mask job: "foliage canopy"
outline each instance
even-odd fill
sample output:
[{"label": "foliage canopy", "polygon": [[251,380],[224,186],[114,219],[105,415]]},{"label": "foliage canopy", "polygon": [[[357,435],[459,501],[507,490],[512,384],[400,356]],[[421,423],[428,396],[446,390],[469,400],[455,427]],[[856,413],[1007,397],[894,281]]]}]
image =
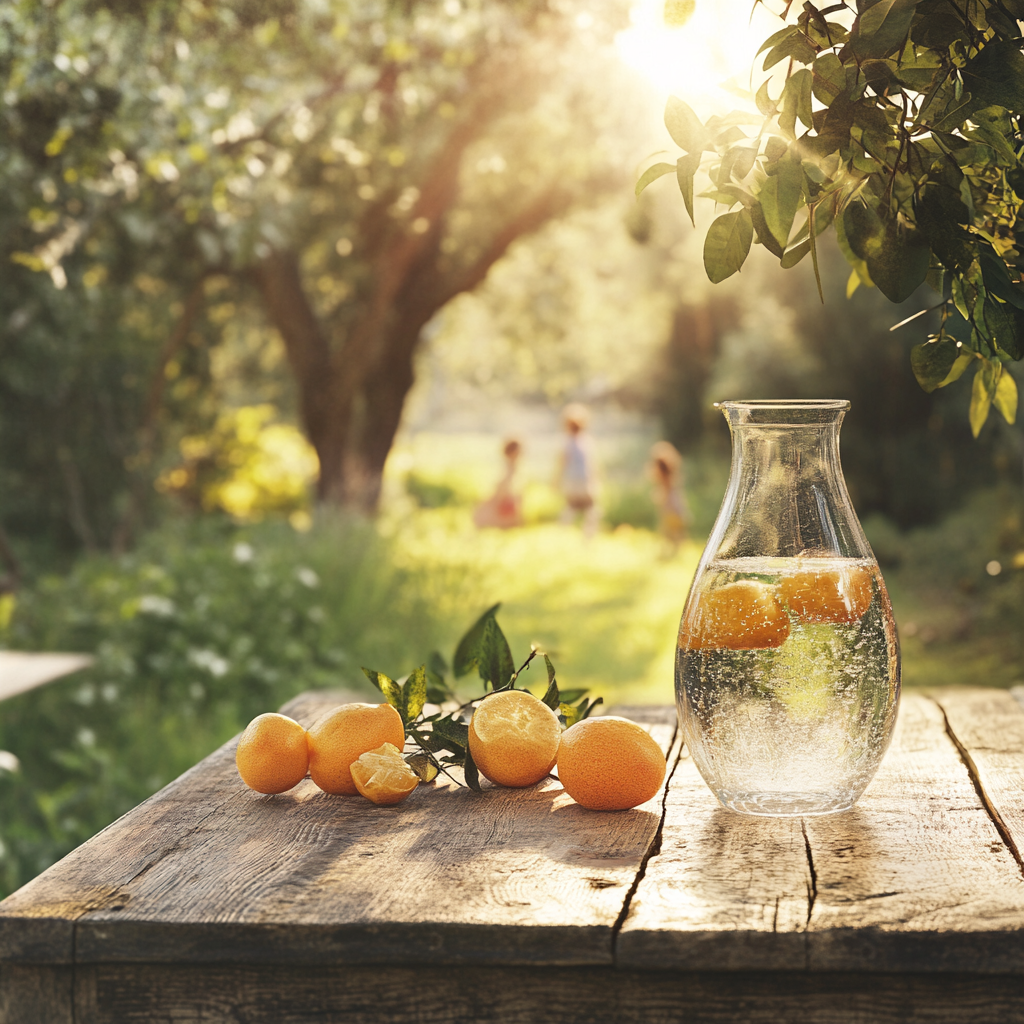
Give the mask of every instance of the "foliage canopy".
[{"label": "foliage canopy", "polygon": [[[1024,18],[1023,0],[860,0],[824,5],[786,1],[782,27],[761,46],[763,72],[787,62],[781,94],[773,99],[770,79],[756,91],[757,116],[738,112],[701,121],[685,101],[672,97],[665,111],[665,125],[683,153],[674,164],[660,163],[648,169],[637,183],[637,192],[664,174],[674,173],[692,220],[695,174],[706,165],[711,188],[699,194],[729,208],[710,224],[703,256],[709,278],[716,284],[740,270],[754,241],[764,246],[789,269],[810,253],[817,274],[817,238],[831,226],[851,269],[848,295],[861,284],[875,286],[893,302],[904,301],[926,280],[941,296],[941,326],[911,353],[914,373],[926,392],[951,383],[975,366],[969,421],[977,436],[993,405],[1012,423],[1017,413],[1017,387],[1004,364],[1024,358],[1024,287],[1021,282],[1020,210],[1024,199],[1021,122],[1024,111],[1024,57],[1020,18]],[[961,317],[970,329],[956,331]]]}]

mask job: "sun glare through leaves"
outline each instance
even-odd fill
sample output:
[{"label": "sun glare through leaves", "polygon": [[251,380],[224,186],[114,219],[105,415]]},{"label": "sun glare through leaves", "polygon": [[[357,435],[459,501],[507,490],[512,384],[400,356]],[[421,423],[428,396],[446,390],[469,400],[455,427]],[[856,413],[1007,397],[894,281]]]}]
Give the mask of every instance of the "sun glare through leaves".
[{"label": "sun glare through leaves", "polygon": [[761,4],[755,8],[750,0],[637,0],[631,13],[631,25],[617,37],[617,49],[622,60],[649,80],[659,93],[681,96],[702,116],[748,106],[753,109],[753,95],[761,80],[751,81],[752,60],[763,40],[780,26],[778,17]]}]

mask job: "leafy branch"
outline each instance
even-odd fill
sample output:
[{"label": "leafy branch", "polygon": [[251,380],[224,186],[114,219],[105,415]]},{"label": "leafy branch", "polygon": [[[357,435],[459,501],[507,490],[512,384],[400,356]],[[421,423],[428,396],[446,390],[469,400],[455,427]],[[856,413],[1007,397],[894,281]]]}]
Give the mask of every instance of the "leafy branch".
[{"label": "leafy branch", "polygon": [[[683,153],[674,164],[662,162],[647,169],[636,184],[637,195],[653,181],[673,171],[692,222],[696,172],[705,170],[711,187],[698,194],[728,208],[711,223],[703,248],[707,277],[716,284],[740,270],[754,242],[764,246],[788,269],[811,254],[820,293],[816,240],[831,228],[851,269],[847,296],[861,286],[876,287],[894,303],[906,300],[926,281],[943,297],[941,326],[912,351],[912,368],[922,388],[929,392],[952,383],[975,366],[969,422],[976,437],[994,405],[1011,424],[1017,416],[1017,387],[1005,364],[1024,358],[1024,293],[1021,237],[1024,233],[1024,55],[1020,19],[1024,19],[1024,0],[977,0],[961,5],[942,0],[863,0],[820,7],[806,0],[796,16],[762,44],[763,72],[787,60],[783,88],[774,100],[766,80],[755,96],[759,116],[738,112],[701,121],[684,101],[671,97],[665,111],[666,128]],[[967,324],[959,339],[952,329],[956,322]],[[787,21],[795,5],[788,0],[782,18]]]},{"label": "leafy branch", "polygon": [[[441,772],[461,784],[448,770],[455,767],[461,768],[467,786],[480,791],[479,775],[469,748],[469,723],[476,705],[493,694],[513,689],[527,689],[516,684],[538,656],[543,659],[547,675],[547,687],[542,701],[555,712],[566,728],[587,717],[604,699],[588,699],[586,689],[560,689],[556,679],[556,670],[548,655],[533,647],[517,670],[507,640],[495,617],[501,604],[495,604],[481,615],[457,644],[450,666],[439,652],[433,651],[423,664],[398,682],[383,673],[363,667],[363,672],[401,716],[407,740],[419,748],[405,757],[423,781],[430,782]],[[483,684],[483,693],[452,708],[457,699],[455,681],[475,671]],[[440,709],[427,714],[431,705]]]}]

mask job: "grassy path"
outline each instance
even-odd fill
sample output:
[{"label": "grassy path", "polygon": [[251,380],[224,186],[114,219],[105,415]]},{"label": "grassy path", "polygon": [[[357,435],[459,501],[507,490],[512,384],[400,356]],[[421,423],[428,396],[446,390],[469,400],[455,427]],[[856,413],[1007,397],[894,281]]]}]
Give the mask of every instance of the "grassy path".
[{"label": "grassy path", "polygon": [[422,510],[392,527],[395,559],[418,573],[442,619],[463,627],[486,606],[501,601],[503,605],[499,618],[518,660],[534,642],[550,653],[565,687],[587,687],[610,702],[670,703],[673,699],[673,655],[679,618],[702,545],[686,543],[675,556],[666,559],[661,539],[648,531],[622,529],[587,539],[573,526],[544,524],[511,531],[475,530],[465,509]]}]

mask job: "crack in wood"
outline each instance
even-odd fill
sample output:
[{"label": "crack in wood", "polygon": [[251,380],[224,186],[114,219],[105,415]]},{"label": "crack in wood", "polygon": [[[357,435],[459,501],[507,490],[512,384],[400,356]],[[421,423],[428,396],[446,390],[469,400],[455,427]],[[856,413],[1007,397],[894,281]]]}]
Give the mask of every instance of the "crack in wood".
[{"label": "crack in wood", "polygon": [[[664,826],[667,814],[667,805],[669,789],[676,770],[683,757],[683,748],[680,743],[674,762],[668,770],[664,785],[661,809],[661,815],[655,835],[642,860],[636,875],[625,896],[622,907],[612,927],[611,940],[612,959],[614,963],[618,938],[622,928],[628,916],[633,898],[646,873],[649,862],[661,852]],[[679,735],[679,727],[677,721],[669,746],[670,753]]]},{"label": "crack in wood", "polygon": [[1024,875],[1024,860],[1014,840],[1001,815],[987,794],[982,783],[979,770],[969,751],[956,735],[945,709],[940,701],[929,695],[929,699],[935,703],[943,717],[946,734],[954,745],[967,772],[974,788],[1001,839],[1015,860],[1023,877]]},{"label": "crack in wood", "polygon": [[807,887],[808,901],[807,923],[809,927],[817,895],[817,876],[812,854],[812,850],[806,827],[806,823],[801,819],[801,831],[803,836],[808,864],[810,877],[809,883]]},{"label": "crack in wood", "polygon": [[817,873],[814,864],[812,850],[805,821],[801,818],[801,831],[804,841],[809,873],[809,881],[807,886],[808,909],[806,922],[803,932],[804,954],[804,970],[810,970],[811,951],[810,946],[810,923],[817,896]]}]

